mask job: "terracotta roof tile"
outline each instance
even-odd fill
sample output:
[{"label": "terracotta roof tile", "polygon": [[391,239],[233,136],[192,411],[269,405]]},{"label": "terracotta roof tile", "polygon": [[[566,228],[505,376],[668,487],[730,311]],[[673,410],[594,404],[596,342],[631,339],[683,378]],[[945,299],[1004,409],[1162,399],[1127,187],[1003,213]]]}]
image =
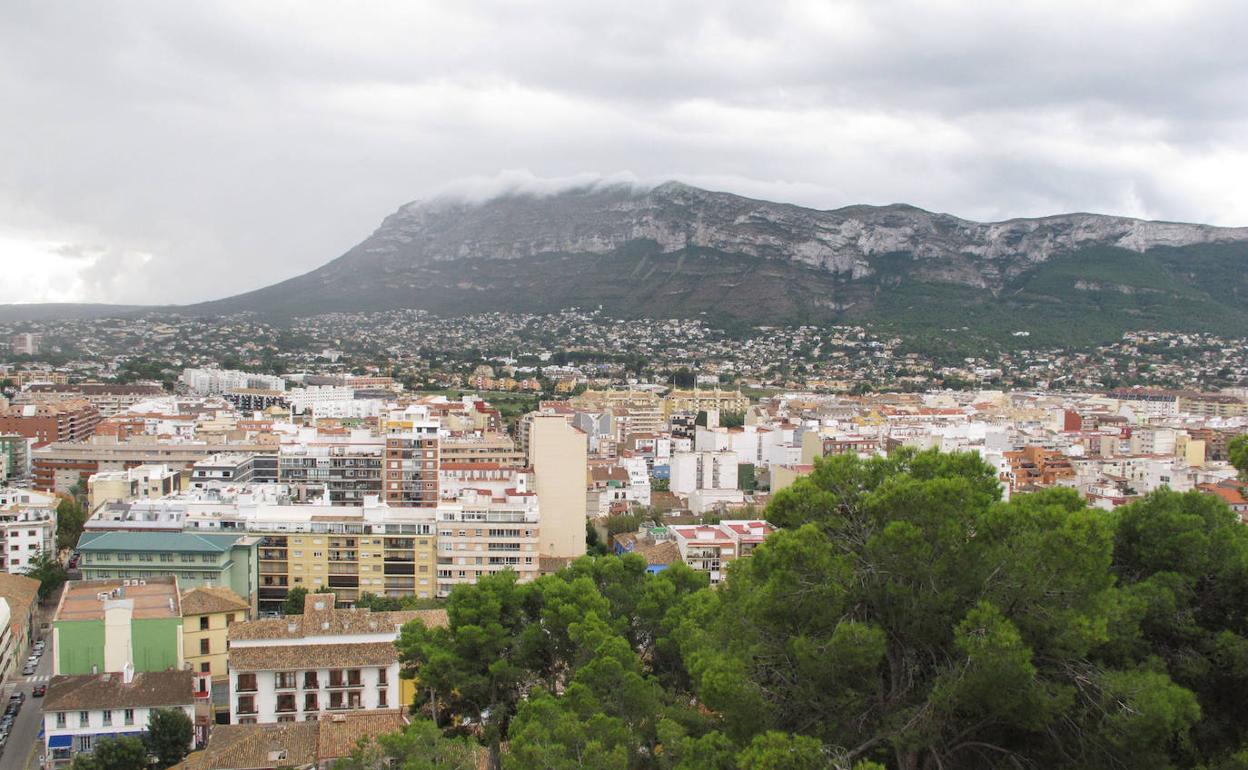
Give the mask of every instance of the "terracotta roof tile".
[{"label": "terracotta roof tile", "polygon": [[54,676],[50,681],[42,706],[45,711],[61,711],[132,707],[162,707],[193,704],[194,674],[190,669],[153,672],[136,672],[131,683],[123,683],[121,674]]},{"label": "terracotta roof tile", "polygon": [[184,592],[181,598],[182,613],[184,617],[189,616],[238,611],[246,611],[250,609],[248,602],[231,590],[223,587],[201,587]]},{"label": "terracotta roof tile", "polygon": [[231,671],[256,671],[375,666],[386,666],[396,662],[398,653],[392,641],[360,644],[305,644],[246,646],[231,646],[227,657]]}]

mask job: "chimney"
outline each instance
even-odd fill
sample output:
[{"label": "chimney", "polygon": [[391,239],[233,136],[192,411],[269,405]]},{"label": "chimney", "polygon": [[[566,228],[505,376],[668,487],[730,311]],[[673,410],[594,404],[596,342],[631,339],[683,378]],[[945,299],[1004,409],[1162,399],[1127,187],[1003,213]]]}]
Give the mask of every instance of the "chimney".
[{"label": "chimney", "polygon": [[124,665],[122,671],[123,684],[130,684],[133,682],[135,673],[133,664],[128,661]]}]

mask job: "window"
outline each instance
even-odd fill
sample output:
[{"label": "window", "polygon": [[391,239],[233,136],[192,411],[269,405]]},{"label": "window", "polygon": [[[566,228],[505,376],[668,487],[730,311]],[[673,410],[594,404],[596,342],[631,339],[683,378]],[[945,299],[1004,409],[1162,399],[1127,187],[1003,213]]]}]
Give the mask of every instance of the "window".
[{"label": "window", "polygon": [[297,685],[297,677],[295,672],[277,672],[275,675],[276,683],[276,687],[280,689],[294,689]]},{"label": "window", "polygon": [[348,698],[347,703],[349,709],[358,709],[362,707],[362,699],[360,691],[348,691],[347,694]]},{"label": "window", "polygon": [[343,692],[334,692],[330,694],[329,710],[338,709],[343,708]]},{"label": "window", "polygon": [[135,715],[134,709],[125,709],[123,717],[124,717],[124,725],[134,725]]},{"label": "window", "polygon": [[201,557],[201,562],[206,563],[213,563],[216,561],[216,557],[211,554],[202,554]]},{"label": "window", "polygon": [[56,712],[56,727],[61,728],[65,728],[67,725],[67,716],[66,712]]},{"label": "window", "polygon": [[112,718],[112,710],[104,710],[103,713],[102,722],[103,726],[112,726],[113,721]]},{"label": "window", "polygon": [[281,693],[277,695],[276,708],[276,712],[281,713],[288,713],[296,711],[296,697],[294,693]]},{"label": "window", "polygon": [[317,672],[313,671],[304,672],[304,689],[317,689],[319,688]]},{"label": "window", "polygon": [[361,683],[361,671],[358,669],[352,669],[347,672],[347,682],[349,686],[359,686]]},{"label": "window", "polygon": [[211,674],[211,666],[210,662],[204,662],[200,664],[200,673],[206,673]]},{"label": "window", "polygon": [[183,562],[194,562],[194,555],[185,553],[180,555],[180,560]]},{"label": "window", "polygon": [[305,693],[304,710],[306,712],[318,711],[318,697],[316,693]]},{"label": "window", "polygon": [[89,711],[79,711],[79,727],[88,727],[90,722],[89,717]]},{"label": "window", "polygon": [[199,620],[199,629],[202,631],[209,630],[209,618],[206,616],[201,616]]},{"label": "window", "polygon": [[154,555],[151,553],[139,553],[139,561],[150,562],[154,561]]},{"label": "window", "polygon": [[92,749],[92,736],[88,735],[79,735],[77,738],[77,750],[80,752],[90,752]]},{"label": "window", "polygon": [[210,654],[210,639],[201,639],[199,647],[200,647],[200,654],[205,655]]},{"label": "window", "polygon": [[331,670],[329,673],[329,687],[342,687],[344,680],[343,671],[339,670]]},{"label": "window", "polygon": [[169,553],[161,553],[159,556],[161,562],[173,562],[173,554]]},{"label": "window", "polygon": [[256,714],[255,697],[250,695],[246,696],[239,696],[237,704],[237,713],[242,714]]},{"label": "window", "polygon": [[236,690],[240,692],[255,692],[257,689],[257,682],[255,673],[241,673],[237,675],[236,684]]},{"label": "window", "polygon": [[384,687],[378,691],[378,708],[388,708],[388,690]]}]

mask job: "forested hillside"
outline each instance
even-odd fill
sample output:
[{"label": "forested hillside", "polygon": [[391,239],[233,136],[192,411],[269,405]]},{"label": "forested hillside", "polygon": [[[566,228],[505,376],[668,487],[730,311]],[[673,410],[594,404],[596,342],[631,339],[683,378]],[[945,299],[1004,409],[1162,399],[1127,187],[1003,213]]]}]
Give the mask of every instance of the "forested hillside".
[{"label": "forested hillside", "polygon": [[472,767],[478,751],[502,768],[726,769],[835,768],[1243,768],[1248,758],[1248,531],[1219,500],[1197,493],[1160,492],[1111,514],[1088,508],[1074,491],[1056,489],[1001,502],[995,474],[974,455],[903,451],[886,458],[834,457],[774,499],[766,516],[785,529],[732,568],[728,584],[711,590],[703,577],[678,564],[652,577],[639,556],[584,558],[557,575],[519,586],[508,573],[457,589],[449,602],[450,627],[431,630],[413,622],[400,635],[401,656],[418,683],[418,720],[407,733],[356,753],[347,768],[377,767],[390,754],[403,768]]}]

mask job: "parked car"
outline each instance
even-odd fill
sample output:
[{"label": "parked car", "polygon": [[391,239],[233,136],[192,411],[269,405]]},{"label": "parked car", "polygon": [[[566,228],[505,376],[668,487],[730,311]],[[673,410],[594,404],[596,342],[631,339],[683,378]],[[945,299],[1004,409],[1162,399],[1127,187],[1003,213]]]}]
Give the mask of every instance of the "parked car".
[{"label": "parked car", "polygon": [[35,671],[35,667],[32,663],[27,663],[23,669],[22,673],[26,676],[34,675]]},{"label": "parked car", "polygon": [[42,697],[46,694],[46,685],[36,685],[32,691],[32,695],[37,698]]}]

